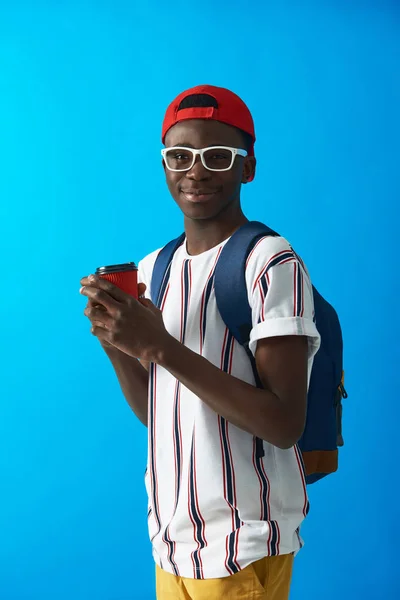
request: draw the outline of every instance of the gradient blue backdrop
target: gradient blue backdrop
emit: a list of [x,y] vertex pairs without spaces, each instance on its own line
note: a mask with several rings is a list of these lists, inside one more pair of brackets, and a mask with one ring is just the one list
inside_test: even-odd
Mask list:
[[83,317],[84,300],[79,294],[79,279],[101,264],[138,260],[182,230],[181,216],[167,193],[160,161],[160,125],[166,105],[184,88],[203,82],[230,87],[243,97],[253,111],[257,129],[258,176],[244,191],[243,204],[248,217],[265,221],[288,237],[307,263],[315,283],[335,304],[343,321],[348,398],[344,407],[344,445],[339,473],[310,488],[312,510],[303,532],[307,544],[296,561],[291,600],[395,599],[400,596],[398,559],[399,505],[395,474],[398,470],[398,266],[396,237],[399,194],[400,18],[399,2],[232,2],[213,6],[210,2],[142,2],[87,0],[58,2],[3,0],[0,4],[0,227],[1,272],[0,559],[0,600],[154,600],[153,566],[146,528],[146,502],[143,481],[147,433],[125,403],[112,370]]

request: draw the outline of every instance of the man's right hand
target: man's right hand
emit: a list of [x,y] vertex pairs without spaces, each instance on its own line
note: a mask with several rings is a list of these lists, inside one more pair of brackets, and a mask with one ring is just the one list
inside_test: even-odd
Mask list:
[[[85,309],[84,313],[88,318],[91,323],[92,327],[100,324],[97,321],[91,318],[90,313],[91,309],[103,310],[105,311],[107,310],[103,305],[95,303],[89,299]],[[108,355],[110,353],[115,354],[122,353],[122,351],[115,347],[111,344],[106,341],[98,339],[101,345]],[[142,283],[138,283],[138,295],[139,299],[144,296],[146,289],[146,285]],[[147,364],[143,366],[147,368]]]

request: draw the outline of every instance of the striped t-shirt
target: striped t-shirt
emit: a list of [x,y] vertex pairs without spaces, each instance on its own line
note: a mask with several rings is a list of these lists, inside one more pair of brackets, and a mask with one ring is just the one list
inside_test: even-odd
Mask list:
[[[235,573],[262,557],[295,552],[302,546],[299,528],[309,509],[301,456],[298,448],[280,449],[265,441],[263,457],[255,437],[228,422],[212,410],[164,368],[151,363],[149,373],[148,457],[145,480],[148,497],[148,524],[155,562],[163,569],[178,576],[201,579],[224,577]],[[188,255],[185,242],[175,253],[162,303],[163,319],[168,332],[190,349],[199,354],[221,369],[255,386],[252,369],[245,351],[228,332],[217,309],[213,286],[214,269],[226,241],[197,256]],[[312,367],[313,357],[319,346],[319,336],[315,326],[311,283],[305,267],[284,238],[265,237],[258,242],[248,259],[246,267],[246,281],[253,322],[249,348],[255,353],[257,340],[272,336],[295,335],[307,336],[309,341],[309,376]],[[146,296],[150,298],[150,285],[157,250],[139,263],[139,280],[147,285]]]

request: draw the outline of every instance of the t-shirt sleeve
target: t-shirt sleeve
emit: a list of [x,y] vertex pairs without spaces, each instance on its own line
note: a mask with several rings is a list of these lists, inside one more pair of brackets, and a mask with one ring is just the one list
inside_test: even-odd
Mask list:
[[246,279],[248,290],[249,302],[252,309],[252,327],[249,346],[254,356],[258,340],[270,337],[299,335],[308,337],[309,359],[313,357],[319,348],[320,337],[314,322],[314,307],[312,286],[308,272],[304,264],[284,238],[266,237],[259,242],[249,259],[246,271]]

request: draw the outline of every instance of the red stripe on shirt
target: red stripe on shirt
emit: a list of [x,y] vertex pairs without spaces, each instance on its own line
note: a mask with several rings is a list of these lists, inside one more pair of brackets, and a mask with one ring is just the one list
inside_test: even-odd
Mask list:
[[182,264],[181,275],[181,309],[180,322],[181,326],[180,331],[180,341],[182,344],[183,335],[184,313],[185,289],[184,277],[185,263],[185,259]]
[[161,305],[161,309],[160,307],[161,313],[164,309],[164,308],[168,294],[170,287],[170,283],[168,283],[163,299]]

